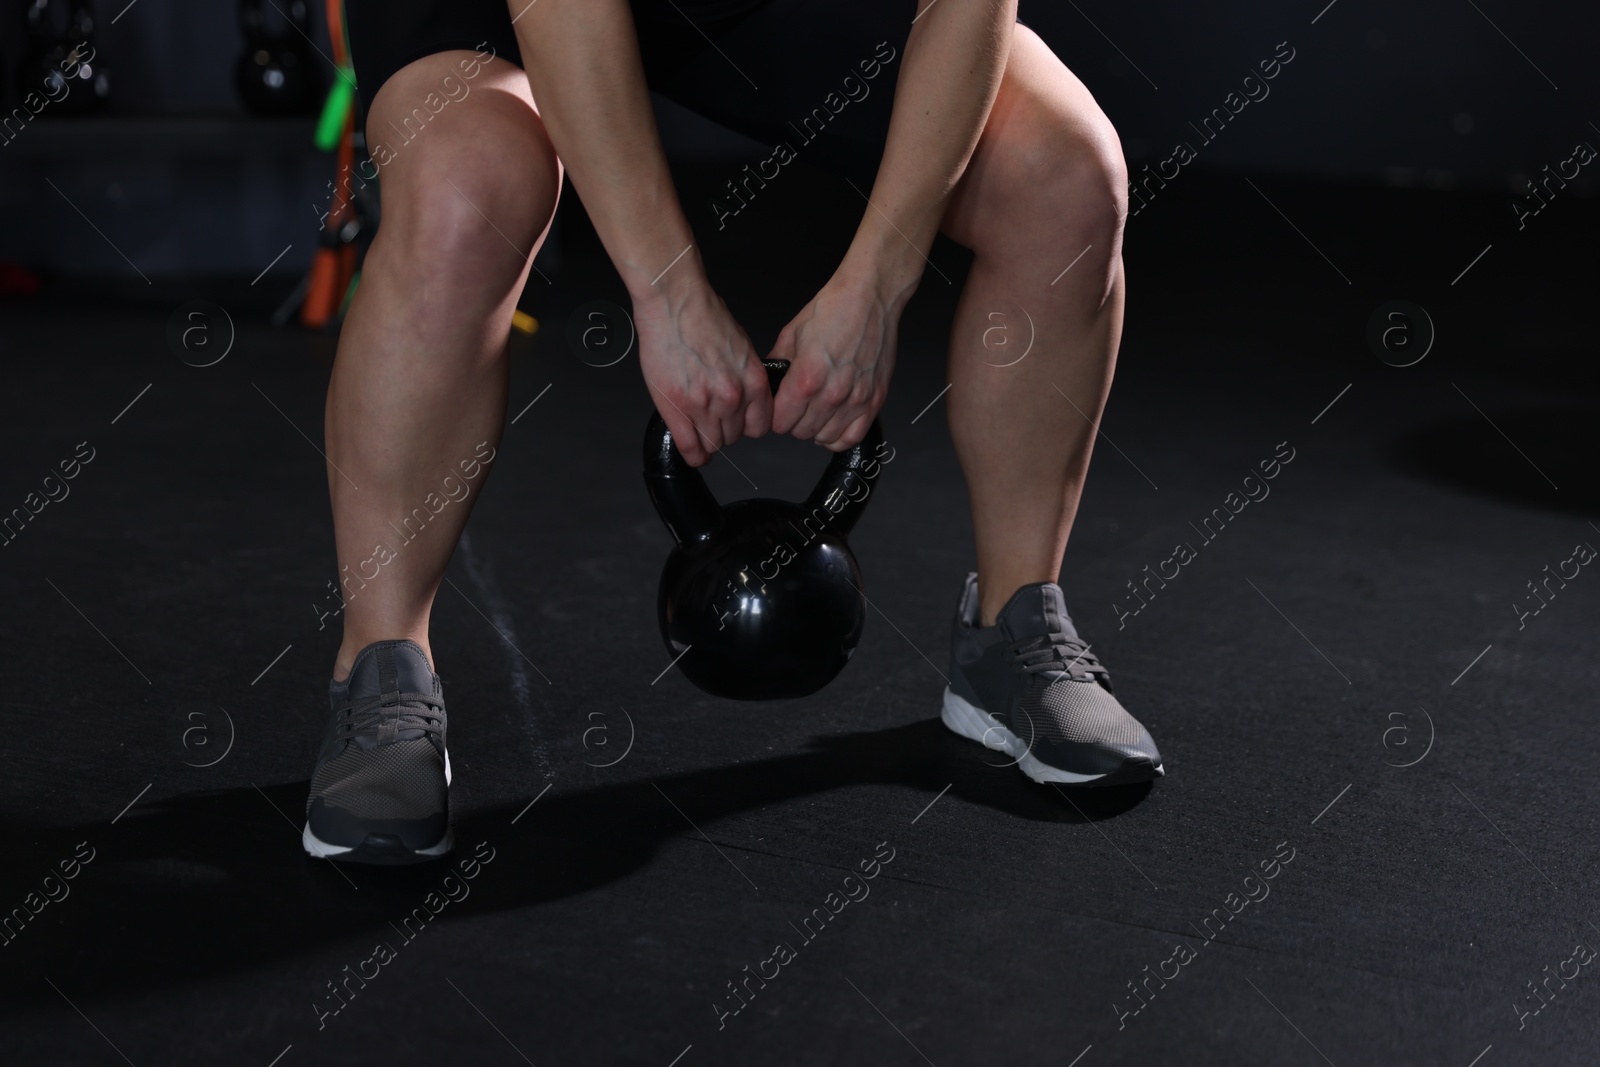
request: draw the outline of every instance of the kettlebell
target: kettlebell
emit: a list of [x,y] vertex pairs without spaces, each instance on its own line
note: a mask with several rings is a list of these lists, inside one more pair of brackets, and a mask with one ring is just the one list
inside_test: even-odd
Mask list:
[[93,46],[96,25],[88,0],[28,0],[26,7],[26,28],[28,43],[16,73],[17,92],[28,112],[58,116],[91,114],[102,110],[109,101],[110,78],[106,62]]
[[269,14],[265,0],[238,0],[238,14],[246,45],[235,66],[235,86],[248,111],[259,115],[274,116],[308,114],[317,110],[323,86],[308,41],[312,32],[311,16],[305,0],[286,0],[282,6],[272,3],[274,10]]
[[[644,438],[644,477],[651,501],[677,543],[664,564],[658,592],[658,621],[668,654],[691,683],[712,695],[741,700],[767,700],[802,697],[820,690],[837,676],[854,652],[864,628],[866,603],[860,567],[845,538],[864,511],[880,471],[886,445],[877,419],[860,444],[833,456],[812,493],[802,504],[774,499],[751,499],[720,505],[697,470],[684,461],[661,415],[653,411]],[[774,394],[789,366],[788,360],[763,361]]]

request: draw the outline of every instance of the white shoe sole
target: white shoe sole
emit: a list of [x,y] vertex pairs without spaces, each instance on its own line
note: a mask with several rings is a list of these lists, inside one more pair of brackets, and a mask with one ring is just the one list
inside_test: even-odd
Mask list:
[[942,722],[955,733],[977,742],[994,751],[1002,751],[1016,758],[1016,765],[1033,781],[1045,784],[1084,784],[1104,778],[1105,774],[1080,774],[1051,766],[1034,757],[1028,745],[992,715],[977,707],[947,688],[944,694],[941,715]]
[[[314,834],[307,821],[303,829],[302,842],[304,850],[313,858],[333,858],[353,851],[352,847],[335,845],[323,841]],[[414,855],[430,857],[443,855],[453,849],[453,831],[447,828],[446,834],[439,843],[426,849],[415,850]],[[451,781],[451,767],[447,749],[444,754],[445,760],[445,777],[447,790]]]
[[[329,844],[316,837],[307,823],[302,832],[302,845],[309,856],[316,858],[335,858],[353,851],[352,847]],[[447,830],[446,835],[439,843],[426,849],[414,850],[411,855],[430,857],[442,856],[453,849],[453,831]]]

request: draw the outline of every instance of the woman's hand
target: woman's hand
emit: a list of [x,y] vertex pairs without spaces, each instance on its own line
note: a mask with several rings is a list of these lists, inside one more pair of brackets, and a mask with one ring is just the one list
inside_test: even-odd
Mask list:
[[770,358],[790,360],[791,365],[776,396],[771,422],[772,430],[817,442],[832,451],[845,451],[861,441],[885,400],[894,362],[899,315],[904,300],[885,297],[874,282],[837,274],[781,332]]
[[702,466],[716,452],[746,436],[761,436],[771,427],[772,399],[767,375],[749,339],[715,291],[702,280],[635,300],[634,311],[639,338],[641,367],[653,400],[671,432],[678,451],[692,467]]

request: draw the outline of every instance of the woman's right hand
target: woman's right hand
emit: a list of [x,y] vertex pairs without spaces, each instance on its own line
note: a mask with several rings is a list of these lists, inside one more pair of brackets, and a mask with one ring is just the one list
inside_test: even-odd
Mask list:
[[639,339],[641,368],[651,395],[681,455],[693,468],[705,464],[714,453],[746,436],[761,436],[771,428],[772,398],[767,374],[750,340],[704,277],[688,272],[669,287],[655,289],[634,298],[634,316]]

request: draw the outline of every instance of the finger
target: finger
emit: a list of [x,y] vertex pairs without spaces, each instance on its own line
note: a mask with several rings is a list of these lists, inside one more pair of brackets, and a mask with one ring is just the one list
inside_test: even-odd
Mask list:
[[826,442],[825,446],[831,451],[838,452],[845,451],[858,445],[865,437],[875,417],[873,412],[868,411],[863,413],[847,426],[843,433],[836,438]]
[[[803,440],[818,440],[821,432],[842,410],[848,397],[839,395],[837,387],[825,387],[808,401],[804,413],[790,432],[796,437]],[[842,429],[844,423],[840,423],[839,428]]]
[[741,439],[744,421],[743,411],[746,403],[745,394],[742,381],[734,378],[714,388],[708,403],[708,419],[702,425],[715,425],[719,447],[727,447]]
[[710,457],[707,440],[697,428],[695,422],[683,407],[662,393],[657,393],[659,401],[657,408],[672,434],[674,444],[687,463],[692,467],[698,467],[706,463]]
[[692,425],[698,442],[705,454],[707,462],[724,447],[721,422],[707,410],[701,410],[692,414]]
[[766,371],[759,360],[752,359],[746,364],[744,382],[745,392],[748,402],[744,410],[744,436],[757,437],[762,436],[772,428],[774,399],[772,395]]
[[785,434],[797,434],[797,427],[808,411],[810,398],[803,394],[799,384],[786,378],[773,400],[772,428],[774,432]]
[[796,350],[792,328],[786,326],[768,358],[774,360],[787,360],[790,364],[790,370],[785,376],[772,402],[771,431],[787,435],[804,412],[805,398],[801,396],[801,375],[795,366]]
[[886,390],[875,387],[868,381],[862,380],[847,398],[836,413],[815,435],[815,441],[836,452],[852,447],[863,439],[872,422],[886,399]]
[[673,444],[686,463],[692,467],[699,467],[707,461],[708,455],[698,442],[698,437],[688,423],[687,419],[674,412],[663,416],[671,433]]
[[772,415],[771,428],[775,433],[786,434],[792,433],[806,412],[808,401],[801,393],[800,386],[786,378],[779,388],[772,401]]
[[859,422],[864,410],[862,406],[857,404],[850,404],[840,407],[819,430],[814,436],[815,442],[834,451],[841,451],[855,442],[840,444],[854,425]]
[[[826,371],[812,372],[810,364],[795,366],[786,377],[778,395],[777,406],[782,409],[787,401],[790,406],[787,410],[790,417],[783,431],[802,440],[811,440],[837,407],[835,400],[829,393],[829,384]],[[779,420],[775,410],[775,430]]]

